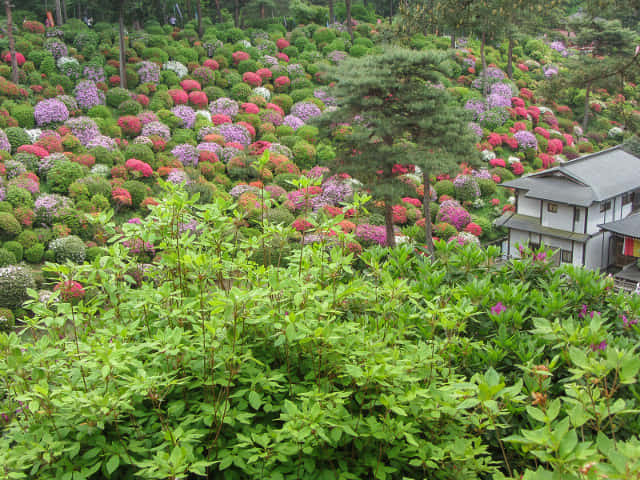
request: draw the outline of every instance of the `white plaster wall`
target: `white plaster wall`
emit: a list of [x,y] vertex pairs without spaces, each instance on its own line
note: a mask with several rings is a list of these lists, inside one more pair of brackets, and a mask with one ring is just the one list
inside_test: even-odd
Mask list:
[[609,222],[613,217],[612,210],[605,212],[600,212],[600,203],[595,203],[589,207],[588,213],[588,217],[587,234],[593,234],[600,231],[598,224],[605,223],[605,213],[607,213],[607,217]]
[[518,196],[518,206],[517,213],[519,214],[526,215],[538,218],[540,217],[540,200],[525,197],[525,193],[520,193]]
[[565,204],[557,204],[557,213],[548,212],[548,206],[550,202],[544,201],[542,211],[542,220],[541,222],[543,226],[569,231],[572,231],[573,225],[573,207]]
[[574,242],[573,256],[573,260],[572,264],[577,266],[581,266],[582,264],[582,256],[584,248],[584,243]]
[[[608,232],[604,232],[604,234],[599,234],[591,238],[587,243],[587,247],[585,259],[585,266],[590,269],[595,270],[605,269],[608,256],[608,252],[605,250],[608,248],[609,238],[611,234]],[[605,248],[603,249],[603,242]]]

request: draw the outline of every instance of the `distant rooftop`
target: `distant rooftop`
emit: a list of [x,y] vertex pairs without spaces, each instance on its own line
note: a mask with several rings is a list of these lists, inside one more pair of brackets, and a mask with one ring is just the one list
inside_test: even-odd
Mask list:
[[636,213],[616,221],[598,225],[601,229],[615,233],[624,236],[640,239],[640,213]]
[[527,191],[526,197],[586,207],[596,202],[600,202],[640,188],[640,158],[624,151],[620,145],[612,148],[584,156],[549,169],[524,176],[501,184],[503,186]]

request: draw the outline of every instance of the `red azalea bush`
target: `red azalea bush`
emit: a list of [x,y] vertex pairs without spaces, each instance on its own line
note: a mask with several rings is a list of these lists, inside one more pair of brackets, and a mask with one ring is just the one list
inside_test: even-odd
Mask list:
[[128,116],[123,116],[118,119],[118,126],[120,127],[123,134],[130,137],[134,137],[139,135],[141,131],[142,127],[142,123],[140,119],[135,116],[127,115]]
[[39,157],[39,158],[43,158],[49,155],[49,152],[44,148],[40,146],[36,145],[21,145],[17,150],[17,152],[21,152],[33,154]]
[[289,56],[281,52],[278,52],[276,55],[277,58],[284,61],[284,62],[288,62],[289,60]]
[[95,163],[95,157],[92,155],[88,154],[84,153],[86,154],[80,154],[75,156],[72,160],[73,161],[89,168],[93,166]]
[[183,90],[179,89],[172,89],[168,91],[168,93],[172,99],[175,105],[187,104],[189,100],[189,98],[187,92]]
[[131,172],[138,173],[141,177],[148,178],[153,174],[153,170],[151,166],[145,162],[133,158],[125,161],[125,167]]
[[185,79],[180,82],[180,86],[187,92],[190,92],[194,90],[201,90],[201,86],[199,82],[195,80],[191,79]]
[[260,68],[262,69],[258,69],[256,72],[263,80],[267,80],[271,78],[272,78],[272,71],[267,68]]
[[535,133],[540,135],[546,139],[549,140],[550,136],[550,133],[545,129],[541,127],[536,127],[534,130]]
[[275,79],[274,84],[277,89],[282,89],[289,86],[291,82],[289,78],[285,76],[280,76]]
[[200,91],[191,91],[188,96],[189,100],[189,103],[196,107],[201,108],[205,108],[208,104],[208,100],[207,96],[204,92]]
[[284,116],[284,110],[278,105],[271,103],[267,103],[266,108],[266,109],[271,110],[273,110],[277,112],[282,116]]
[[262,84],[262,80],[261,76],[256,73],[252,72],[245,72],[242,77],[243,82],[244,82],[254,87],[258,87]]
[[[18,66],[22,66],[27,61],[22,53],[17,52],[15,53]],[[3,59],[6,63],[10,64],[11,62],[11,55],[8,51],[3,57]]]
[[54,287],[54,291],[60,291],[60,297],[63,301],[68,302],[74,300],[78,300],[82,299],[85,295],[85,291],[82,285],[78,282],[70,280],[66,280],[68,281],[60,282]]
[[135,96],[135,100],[140,104],[145,107],[149,105],[150,100],[148,96],[143,94],[138,94]]
[[473,222],[471,222],[465,227],[464,231],[472,234],[476,236],[476,237],[480,237],[482,234],[482,228],[477,224]]
[[490,133],[488,137],[488,143],[493,147],[497,147],[502,145],[502,139],[499,133]]
[[499,158],[494,158],[489,161],[489,164],[493,167],[505,167],[506,165],[505,161],[503,159]]
[[258,114],[260,110],[258,106],[256,104],[252,103],[244,103],[242,104],[241,105],[241,109],[242,109],[244,113],[253,114]]
[[123,188],[114,188],[111,195],[112,199],[116,206],[125,207],[132,205],[132,198],[130,192]]
[[515,162],[511,164],[511,168],[514,174],[517,175],[522,175],[524,172],[524,168],[521,162]]
[[250,56],[248,53],[241,51],[237,51],[232,54],[232,57],[234,64],[238,64],[242,61],[249,60]]
[[292,224],[293,228],[297,230],[298,232],[302,232],[310,230],[313,226],[311,223],[304,219],[300,218],[297,218]]
[[216,114],[211,116],[211,120],[212,122],[215,126],[220,125],[226,123],[232,123],[232,119],[228,115],[222,114]]
[[279,50],[282,50],[287,47],[290,46],[290,42],[288,41],[284,38],[280,38],[276,41],[276,45]]
[[561,154],[563,151],[563,144],[561,140],[557,139],[551,139],[548,141],[547,152],[548,154],[552,155]]
[[208,59],[203,62],[203,66],[215,71],[219,69],[219,65],[217,61],[212,59]]
[[407,221],[407,208],[401,205],[393,205],[392,208],[392,219],[394,224],[401,225],[405,224]]

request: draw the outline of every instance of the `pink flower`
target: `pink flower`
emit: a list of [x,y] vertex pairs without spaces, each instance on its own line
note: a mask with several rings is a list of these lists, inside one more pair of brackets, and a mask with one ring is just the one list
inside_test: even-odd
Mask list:
[[507,309],[501,302],[497,302],[491,309],[491,313],[494,315],[499,315],[503,312],[507,310]]

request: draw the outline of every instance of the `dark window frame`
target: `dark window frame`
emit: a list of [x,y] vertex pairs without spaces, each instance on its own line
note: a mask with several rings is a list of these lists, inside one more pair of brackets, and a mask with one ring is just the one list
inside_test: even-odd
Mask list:
[[571,250],[567,250],[561,249],[561,263],[572,263],[573,261],[573,253]]
[[558,211],[558,204],[556,203],[549,202],[547,205],[547,211],[551,213],[557,213]]

